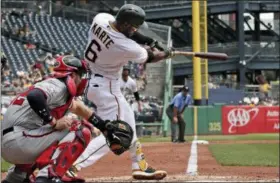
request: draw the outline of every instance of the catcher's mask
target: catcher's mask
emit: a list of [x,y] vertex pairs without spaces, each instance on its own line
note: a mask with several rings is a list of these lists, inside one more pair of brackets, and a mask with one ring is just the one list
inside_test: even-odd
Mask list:
[[133,138],[133,131],[129,124],[126,123],[126,122],[119,120],[115,121],[112,121],[106,124],[107,133],[107,137],[106,140],[107,144],[110,148],[113,153],[117,155],[120,155],[129,149],[130,146]]
[[54,71],[53,75],[58,78],[70,76],[69,75],[74,72],[78,74],[81,78],[81,82],[80,83],[77,87],[76,96],[78,96],[82,95],[87,85],[89,79],[88,75],[89,69],[87,64],[86,61],[82,60],[70,55],[65,55],[67,56],[60,56],[56,58],[56,63],[55,63],[53,71]]

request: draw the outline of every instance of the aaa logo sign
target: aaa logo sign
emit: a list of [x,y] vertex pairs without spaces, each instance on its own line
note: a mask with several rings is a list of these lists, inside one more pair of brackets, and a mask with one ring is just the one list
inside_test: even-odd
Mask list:
[[222,106],[222,128],[223,134],[235,134],[258,133],[279,133],[279,106],[267,107],[269,106],[258,106],[253,108],[249,106]]
[[241,127],[245,126],[258,115],[259,109],[257,108],[248,109],[240,108],[234,108],[229,111],[227,115],[227,120],[230,124],[230,125],[228,129],[228,133],[235,133],[237,129],[233,130],[233,127]]

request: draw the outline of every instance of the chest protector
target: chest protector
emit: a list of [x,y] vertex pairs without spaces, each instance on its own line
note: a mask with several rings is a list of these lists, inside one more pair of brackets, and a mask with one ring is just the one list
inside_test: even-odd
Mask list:
[[[66,103],[51,110],[51,115],[57,119],[57,120],[61,118],[65,115],[69,108],[72,102],[72,101],[76,95],[77,91],[75,83],[73,79],[69,76],[64,77],[66,78],[63,78],[67,88],[69,95],[67,100]],[[52,76],[59,79],[60,77],[56,75]]]

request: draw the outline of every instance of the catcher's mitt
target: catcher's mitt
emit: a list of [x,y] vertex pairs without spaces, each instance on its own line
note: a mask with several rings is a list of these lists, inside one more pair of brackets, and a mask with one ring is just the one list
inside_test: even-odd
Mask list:
[[117,121],[111,121],[105,124],[106,131],[106,135],[105,135],[107,143],[111,150],[111,151],[115,153],[113,154],[120,155],[127,150],[128,150],[131,144],[133,137],[133,131],[129,124],[126,123],[126,122],[119,120],[115,120]]

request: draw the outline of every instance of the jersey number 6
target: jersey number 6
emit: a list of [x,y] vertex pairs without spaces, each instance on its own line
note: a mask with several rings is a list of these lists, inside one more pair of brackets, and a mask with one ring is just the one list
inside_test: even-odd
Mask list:
[[88,46],[85,52],[85,58],[90,61],[93,62],[95,62],[98,57],[97,54],[97,50],[98,52],[102,51],[101,48],[100,44],[95,40],[92,40],[90,44]]

